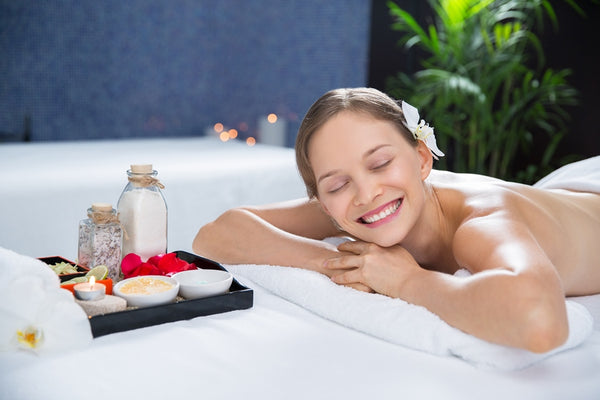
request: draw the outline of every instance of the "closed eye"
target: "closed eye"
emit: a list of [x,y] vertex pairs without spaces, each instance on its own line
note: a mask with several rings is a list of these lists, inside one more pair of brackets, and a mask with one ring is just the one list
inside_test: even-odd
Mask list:
[[391,159],[389,160],[388,160],[378,163],[371,167],[372,170],[375,170],[382,169],[389,165],[392,161]]
[[345,181],[340,184],[336,185],[327,191],[328,193],[332,194],[338,192],[346,186],[348,182],[346,181]]

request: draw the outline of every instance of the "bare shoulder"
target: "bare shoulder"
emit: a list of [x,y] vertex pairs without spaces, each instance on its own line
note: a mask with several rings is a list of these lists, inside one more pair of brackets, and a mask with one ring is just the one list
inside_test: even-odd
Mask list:
[[440,184],[446,185],[447,184],[465,184],[488,183],[500,183],[505,182],[499,179],[483,175],[478,174],[460,173],[456,173],[448,171],[432,169],[428,178],[428,181],[435,185]]
[[600,247],[596,244],[600,231],[600,194],[579,193],[562,190],[546,190],[477,175],[470,175],[446,173],[436,173],[431,182],[440,194],[442,206],[447,208],[454,219],[453,253],[458,264],[474,272],[491,268],[507,268],[512,270],[533,265],[551,265],[559,274],[567,294],[587,294],[600,292],[600,268],[596,265],[600,255]]

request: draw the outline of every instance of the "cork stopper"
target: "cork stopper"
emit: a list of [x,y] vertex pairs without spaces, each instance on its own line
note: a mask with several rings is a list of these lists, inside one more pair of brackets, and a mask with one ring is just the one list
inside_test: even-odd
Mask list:
[[148,174],[153,172],[152,168],[152,164],[132,164],[134,165],[130,165],[132,174],[133,173],[140,174]]
[[97,202],[99,203],[93,203],[91,207],[91,210],[94,212],[112,212],[113,209],[111,204],[107,203],[103,203]]

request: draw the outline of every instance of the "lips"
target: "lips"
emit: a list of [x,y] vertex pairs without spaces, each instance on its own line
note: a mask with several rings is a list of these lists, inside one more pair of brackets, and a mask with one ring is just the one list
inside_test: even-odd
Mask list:
[[385,219],[387,217],[396,213],[400,207],[402,203],[402,199],[397,199],[397,200],[390,202],[387,204],[382,206],[377,209],[362,216],[358,220],[358,222],[369,225],[374,224]]

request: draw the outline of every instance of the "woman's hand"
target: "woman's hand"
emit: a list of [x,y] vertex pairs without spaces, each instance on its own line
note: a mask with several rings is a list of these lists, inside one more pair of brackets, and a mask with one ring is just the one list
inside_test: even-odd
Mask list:
[[325,269],[333,271],[329,275],[335,283],[353,287],[365,287],[372,291],[392,297],[401,297],[400,295],[403,283],[411,276],[413,272],[421,268],[408,251],[400,245],[384,248],[372,243],[357,241],[349,241],[339,245],[338,250],[343,254],[325,261]]

